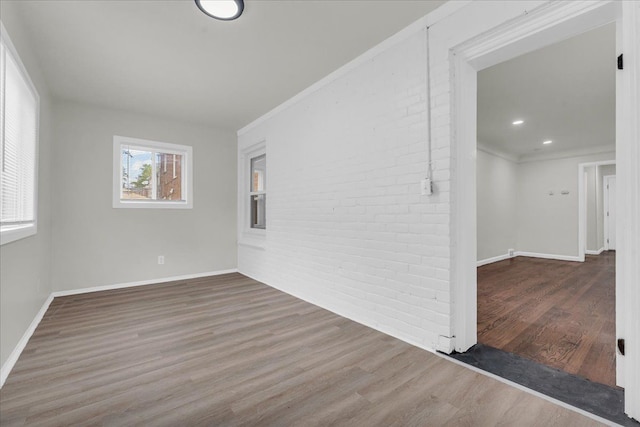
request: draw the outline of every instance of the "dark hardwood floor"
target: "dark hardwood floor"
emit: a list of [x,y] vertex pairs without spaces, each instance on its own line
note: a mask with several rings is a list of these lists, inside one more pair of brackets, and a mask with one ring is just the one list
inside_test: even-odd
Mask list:
[[519,257],[490,264],[478,268],[478,342],[587,378],[592,381],[615,387],[615,251],[609,251],[597,256],[587,256],[585,263]]
[[312,426],[316,425],[377,426],[539,425],[578,426],[600,425],[591,419],[324,310],[236,273],[184,282],[125,289],[58,298],[54,300],[0,392],[0,425],[5,426],[34,425],[66,426],[70,425],[177,426],[199,425],[220,426]]

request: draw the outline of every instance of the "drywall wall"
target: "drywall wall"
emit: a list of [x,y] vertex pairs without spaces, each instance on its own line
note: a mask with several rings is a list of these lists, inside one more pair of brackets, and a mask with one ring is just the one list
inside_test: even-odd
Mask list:
[[[53,287],[55,291],[75,289],[231,269],[236,268],[236,203],[235,180],[236,172],[234,135],[207,127],[139,114],[99,108],[67,102],[55,103],[55,150],[53,156],[53,215],[55,252],[53,259]],[[194,192],[193,209],[116,209],[112,207],[113,135],[125,136],[193,146]],[[160,255],[165,256],[165,265],[159,265],[156,258]]]
[[[519,253],[565,257],[572,259],[577,256],[577,230],[578,218],[577,195],[578,163],[615,159],[615,152],[594,155],[516,163],[499,156],[479,150],[477,157],[477,204],[478,262],[484,263],[492,258],[506,255],[509,248],[513,248]],[[615,166],[593,166],[586,167],[584,176],[586,193],[587,225],[587,250],[596,251],[603,247],[602,171],[615,174]],[[569,191],[566,195],[561,194],[563,190]]]
[[[578,257],[578,164],[615,159],[615,152],[551,160],[526,162],[519,165],[519,192],[521,196],[518,200],[518,217],[519,221],[518,242],[518,251],[531,253],[572,257]],[[565,190],[569,194],[561,194]]]
[[509,249],[517,249],[518,224],[517,217],[518,181],[518,164],[512,161],[478,149],[477,156],[477,257],[479,261],[506,255]]
[[51,157],[52,153],[51,104],[49,93],[36,57],[31,49],[28,37],[12,2],[3,2],[1,19],[10,37],[38,92],[40,99],[39,153],[38,160],[38,229],[36,235],[0,246],[0,362],[3,366],[51,292],[50,270],[51,264]]

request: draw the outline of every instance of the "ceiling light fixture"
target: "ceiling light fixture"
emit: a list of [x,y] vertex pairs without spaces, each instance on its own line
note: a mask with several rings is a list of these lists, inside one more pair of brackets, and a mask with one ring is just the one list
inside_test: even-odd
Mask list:
[[542,142],[544,143],[542,144],[546,145],[550,144],[554,141],[550,140],[547,140]]
[[244,4],[243,0],[195,0],[196,4],[201,11],[207,15],[216,19],[228,21],[237,19],[243,12],[244,8]]
[[522,120],[515,120],[517,121],[513,121],[512,124],[515,125],[519,125],[524,123],[524,121]]

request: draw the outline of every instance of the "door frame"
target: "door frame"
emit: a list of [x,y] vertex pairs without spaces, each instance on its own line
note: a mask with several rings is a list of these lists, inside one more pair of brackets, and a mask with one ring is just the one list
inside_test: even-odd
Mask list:
[[[585,262],[587,226],[586,209],[587,210],[585,202],[587,188],[585,188],[584,181],[584,175],[586,167],[595,166],[596,168],[599,166],[615,165],[617,160],[606,160],[608,161],[603,161],[580,163],[578,166],[578,257],[580,262]],[[607,249],[605,244],[605,250]]]
[[625,388],[625,413],[633,418],[640,419],[640,337],[625,331],[637,331],[640,327],[640,287],[635,286],[640,280],[640,265],[635,258],[640,254],[640,225],[636,222],[640,214],[640,173],[637,167],[640,162],[640,77],[640,56],[632,53],[640,51],[640,2],[616,2],[609,0],[593,1],[578,0],[569,2],[549,2],[478,36],[465,41],[450,49],[449,56],[453,86],[451,94],[452,110],[452,144],[455,154],[453,162],[453,190],[455,201],[452,227],[453,231],[452,294],[454,300],[452,317],[453,345],[457,351],[465,351],[477,342],[477,300],[476,253],[477,235],[476,212],[476,166],[477,71],[611,22],[616,22],[616,55],[625,51],[623,71],[616,71],[616,116],[617,204],[618,220],[616,233],[618,249],[616,260],[616,321],[617,337],[626,339],[626,356],[617,355],[617,384]]
[[[616,175],[607,175],[603,177],[603,193],[604,211],[608,213],[610,209],[609,200],[609,190],[608,185],[611,178],[615,179]],[[609,220],[609,215],[603,215],[604,222],[603,220],[604,244],[604,250],[609,250],[609,239],[610,235],[609,228],[610,227]]]

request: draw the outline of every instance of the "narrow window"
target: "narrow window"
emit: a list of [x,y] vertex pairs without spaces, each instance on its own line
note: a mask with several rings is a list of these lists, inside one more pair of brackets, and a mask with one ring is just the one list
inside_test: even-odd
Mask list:
[[250,202],[250,228],[265,229],[266,227],[266,155],[264,154],[251,159],[250,176],[250,190],[249,194]]

